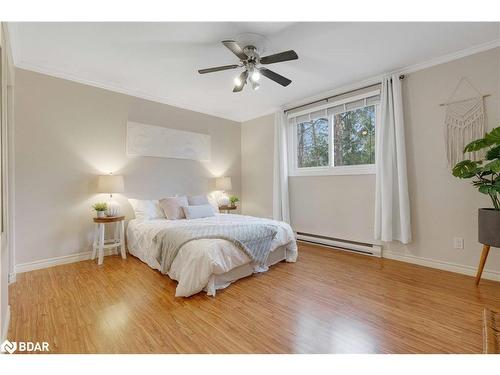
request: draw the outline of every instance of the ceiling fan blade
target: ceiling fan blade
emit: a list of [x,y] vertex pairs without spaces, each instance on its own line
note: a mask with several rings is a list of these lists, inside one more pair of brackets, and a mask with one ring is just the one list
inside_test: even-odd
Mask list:
[[260,63],[263,64],[269,64],[281,62],[286,61],[294,60],[298,59],[298,56],[295,51],[291,50],[267,56],[260,58]]
[[221,42],[239,58],[239,59],[244,61],[247,60],[248,56],[244,53],[243,49],[234,41],[230,40],[226,40]]
[[239,79],[241,83],[241,85],[235,85],[233,92],[241,92],[246,83],[248,75],[248,71],[245,70],[244,73],[243,71],[239,77]]
[[220,71],[232,69],[239,67],[239,65],[233,64],[231,65],[220,66],[216,67],[203,69],[198,70],[199,74],[203,74]]
[[285,77],[266,68],[260,68],[259,70],[262,75],[272,80],[285,87],[289,85],[292,81]]

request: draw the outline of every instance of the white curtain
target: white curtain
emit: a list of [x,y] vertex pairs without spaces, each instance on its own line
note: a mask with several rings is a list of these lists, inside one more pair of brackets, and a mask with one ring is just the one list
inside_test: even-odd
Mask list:
[[274,128],[274,170],[273,193],[273,219],[283,221],[290,223],[288,186],[288,173],[287,126],[288,120],[283,110],[280,110],[275,113]]
[[401,83],[397,75],[384,78],[382,84],[380,110],[381,114],[380,124],[376,131],[376,188],[375,211],[375,239],[388,242],[396,240],[406,244],[411,242],[410,210],[407,177],[405,141]]

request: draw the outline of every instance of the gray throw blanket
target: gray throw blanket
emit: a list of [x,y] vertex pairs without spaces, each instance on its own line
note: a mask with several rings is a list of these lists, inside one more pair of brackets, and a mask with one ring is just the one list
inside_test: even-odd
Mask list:
[[154,240],[158,247],[157,259],[161,266],[161,273],[167,273],[170,269],[172,263],[183,245],[191,241],[201,239],[223,239],[231,242],[243,251],[255,262],[264,266],[270,252],[271,243],[277,233],[277,229],[274,225],[258,224],[245,224],[233,225],[196,225],[170,228],[166,228],[161,231],[155,236]]

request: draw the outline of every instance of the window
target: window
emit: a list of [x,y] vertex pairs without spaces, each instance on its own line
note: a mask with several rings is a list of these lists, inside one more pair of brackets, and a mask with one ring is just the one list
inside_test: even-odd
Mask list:
[[329,165],[329,123],[327,118],[320,118],[310,121],[304,122],[297,124],[297,159],[299,168],[323,167]]
[[375,106],[372,105],[334,115],[333,128],[333,144],[334,166],[374,164],[375,160]]
[[359,174],[374,173],[375,155],[375,132],[378,120],[379,90],[345,100],[331,103],[316,108],[308,112],[304,111],[289,115],[290,125],[289,141],[290,149],[290,174],[296,176],[307,175],[348,174]]

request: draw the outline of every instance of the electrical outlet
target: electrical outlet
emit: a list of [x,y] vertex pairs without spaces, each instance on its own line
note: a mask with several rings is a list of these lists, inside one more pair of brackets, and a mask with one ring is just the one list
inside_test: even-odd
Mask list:
[[460,237],[455,237],[453,240],[453,247],[456,249],[463,249],[464,247],[464,239]]

